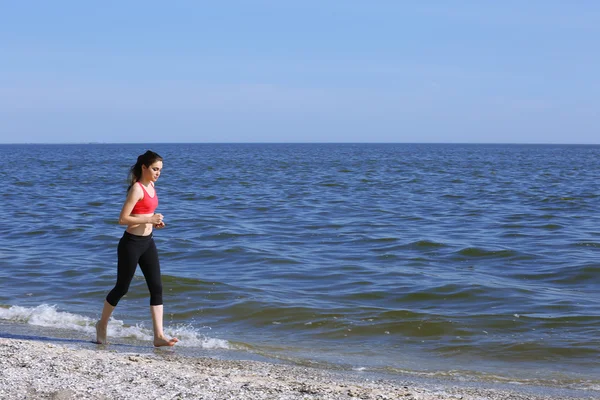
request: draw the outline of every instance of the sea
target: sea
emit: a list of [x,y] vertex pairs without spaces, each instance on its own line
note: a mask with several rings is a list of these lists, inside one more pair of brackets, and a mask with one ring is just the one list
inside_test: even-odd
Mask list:
[[587,145],[254,143],[250,144],[89,144],[0,144],[0,337],[55,341],[91,348],[105,296],[116,281],[117,244],[124,230],[117,220],[126,195],[128,170],[138,156],[150,148],[164,157],[164,168],[156,186],[166,227],[154,232],[163,276],[166,333],[181,339],[174,349],[153,350],[148,290],[139,268],[127,295],[120,302],[108,327],[113,351],[171,351],[185,356],[264,360],[390,378],[507,386],[600,398],[600,146]]

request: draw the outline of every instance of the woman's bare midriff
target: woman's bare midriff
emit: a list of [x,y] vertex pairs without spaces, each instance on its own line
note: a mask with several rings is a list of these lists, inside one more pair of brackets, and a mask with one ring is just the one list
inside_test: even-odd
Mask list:
[[[153,224],[149,223],[144,224],[139,224],[127,225],[126,231],[131,234],[139,236],[147,236],[151,234],[153,230]],[[151,217],[155,214],[131,214],[132,217]]]

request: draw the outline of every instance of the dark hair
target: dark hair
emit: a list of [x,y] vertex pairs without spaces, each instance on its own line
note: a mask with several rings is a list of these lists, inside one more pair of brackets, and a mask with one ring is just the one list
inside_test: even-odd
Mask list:
[[142,165],[148,167],[157,161],[163,161],[162,157],[156,153],[148,149],[144,154],[138,156],[136,164],[131,167],[128,178],[129,185],[128,190],[137,182],[141,179],[142,175]]

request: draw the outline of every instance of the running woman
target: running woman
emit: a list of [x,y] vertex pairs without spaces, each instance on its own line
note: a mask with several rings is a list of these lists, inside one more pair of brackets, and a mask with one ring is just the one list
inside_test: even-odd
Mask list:
[[119,218],[119,224],[127,226],[117,248],[118,260],[116,285],[108,294],[105,300],[101,318],[96,325],[96,344],[107,344],[107,328],[110,317],[121,298],[127,293],[138,264],[143,272],[150,294],[150,309],[153,323],[154,341],[154,347],[172,346],[179,340],[175,338],[167,338],[163,331],[163,311],[162,282],[158,255],[155,243],[152,235],[153,229],[161,229],[165,227],[162,214],[154,212],[158,205],[158,198],[154,184],[159,178],[163,165],[163,159],[156,153],[149,150],[137,158],[136,164],[132,166],[129,174],[130,184],[125,202],[122,208]]

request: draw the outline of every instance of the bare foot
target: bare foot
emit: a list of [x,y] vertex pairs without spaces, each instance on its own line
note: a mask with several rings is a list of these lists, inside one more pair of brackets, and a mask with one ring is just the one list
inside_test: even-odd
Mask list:
[[178,342],[178,339],[176,338],[167,339],[166,337],[162,337],[158,338],[154,338],[154,346],[157,347],[169,346],[170,347],[176,345],[174,344]]
[[97,332],[95,344],[108,344],[107,337],[107,326],[101,326],[101,324],[99,320],[96,324],[96,334]]

